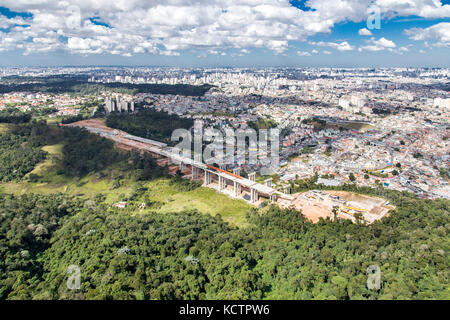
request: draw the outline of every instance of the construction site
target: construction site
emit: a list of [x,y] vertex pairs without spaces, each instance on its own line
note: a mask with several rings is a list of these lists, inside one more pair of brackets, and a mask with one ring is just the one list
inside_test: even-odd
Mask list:
[[114,141],[117,147],[126,150],[135,150],[139,152],[146,152],[157,158],[157,162],[162,166],[168,166],[170,175],[180,171],[184,178],[203,181],[203,186],[212,188],[218,191],[236,198],[244,200],[254,205],[259,206],[263,201],[268,200],[275,202],[279,199],[291,201],[295,198],[272,187],[270,178],[263,184],[259,183],[255,181],[256,176],[255,172],[248,174],[248,179],[240,176],[240,167],[232,168],[233,172],[229,172],[223,167],[219,168],[203,163],[200,158],[192,159],[179,154],[171,147],[164,143],[131,135],[123,131],[110,128],[104,125],[101,120],[90,119],[69,124],[66,126],[71,126],[82,127],[93,133]]
[[156,141],[131,135],[123,131],[109,128],[101,120],[91,119],[68,124],[66,126],[82,127],[93,133],[114,141],[117,147],[129,151],[134,150],[142,153],[147,152],[156,158],[159,166],[168,166],[169,174],[174,175],[179,171],[184,179],[191,179],[203,182],[203,186],[211,188],[230,197],[243,200],[259,208],[263,202],[268,201],[276,204],[283,208],[294,207],[301,212],[307,218],[313,222],[317,222],[320,218],[341,219],[348,219],[354,222],[358,221],[368,224],[387,216],[391,210],[396,209],[383,199],[342,191],[329,191],[311,190],[303,193],[289,194],[289,188],[283,188],[283,192],[272,187],[272,179],[267,179],[264,184],[255,182],[256,173],[249,173],[247,178],[240,176],[240,167],[231,168],[232,172],[227,171],[225,167],[219,168],[203,163],[200,158],[192,159],[179,154],[166,144]]
[[338,219],[348,219],[356,223],[358,218],[362,223],[370,224],[377,220],[379,220],[388,215],[388,213],[396,208],[383,199],[344,191],[333,191],[311,190],[306,192],[293,195],[295,199],[292,203],[296,209],[301,210],[304,215],[313,222],[317,222],[321,218],[325,219],[329,218],[333,220]]

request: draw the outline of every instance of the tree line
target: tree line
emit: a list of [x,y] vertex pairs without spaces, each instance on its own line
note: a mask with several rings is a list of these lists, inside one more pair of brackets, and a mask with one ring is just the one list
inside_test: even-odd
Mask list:
[[182,118],[174,114],[170,115],[165,112],[161,112],[153,110],[145,109],[137,113],[131,114],[111,113],[106,120],[106,125],[113,128],[125,131],[133,135],[145,138],[152,139],[172,145],[175,143],[171,141],[171,137],[173,130],[181,128],[188,129],[193,126],[193,120],[189,118]]
[[[449,201],[409,199],[401,205],[393,215],[370,226],[354,224],[346,220],[338,223],[325,219],[314,225],[307,221],[298,211],[271,206],[263,215],[255,208],[247,214],[249,227],[237,229],[224,222],[219,214],[214,217],[193,211],[186,211],[163,214],[134,214],[135,209],[116,209],[107,205],[99,198],[93,201],[82,201],[77,198],[60,195],[28,195],[22,196],[0,195],[0,299],[344,299],[448,299],[448,262],[445,254],[448,247],[448,219]],[[81,275],[81,288],[73,291],[67,287],[67,268],[71,265],[79,266]],[[380,288],[367,288],[367,268],[373,264],[381,269]]]

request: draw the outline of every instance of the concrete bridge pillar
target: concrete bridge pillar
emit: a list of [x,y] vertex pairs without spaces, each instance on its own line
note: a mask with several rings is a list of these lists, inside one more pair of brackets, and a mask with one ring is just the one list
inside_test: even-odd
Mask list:
[[211,180],[211,174],[210,172],[205,170],[204,173],[204,182],[205,186],[209,185],[212,181],[211,182],[212,178]]
[[220,190],[225,189],[227,184],[226,179],[225,177],[219,176],[220,186],[219,185],[220,189]]
[[241,189],[241,185],[237,182],[235,180],[234,185],[234,194],[236,197],[240,196],[241,192],[242,192]]
[[241,169],[240,168],[236,168],[234,169],[233,170],[233,174],[238,175],[239,177]]
[[265,182],[266,186],[268,187],[272,187],[272,178],[268,178],[270,179],[266,179]]
[[192,178],[194,179],[198,177],[201,173],[201,169],[195,166],[192,166]]
[[254,181],[255,181],[256,173],[257,172],[251,172],[253,173],[249,173],[248,176],[249,180]]
[[250,188],[251,199],[251,203],[257,202],[258,200],[258,194],[257,190],[256,190],[252,188]]

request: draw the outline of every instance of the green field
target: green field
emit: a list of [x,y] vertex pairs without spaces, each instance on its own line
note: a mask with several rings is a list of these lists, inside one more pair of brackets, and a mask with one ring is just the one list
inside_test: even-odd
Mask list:
[[337,125],[338,127],[342,127],[346,129],[356,130],[369,129],[374,128],[374,126],[370,124],[364,123],[360,123],[356,122],[354,123],[338,123]]
[[[46,160],[40,163],[29,173],[25,177],[23,181],[15,182],[3,183],[3,192],[17,194],[17,195],[30,193],[47,194],[60,192],[65,194],[85,196],[90,198],[100,193],[104,193],[107,197],[107,201],[118,201],[121,194],[130,194],[131,188],[127,186],[119,187],[112,192],[112,180],[107,177],[100,179],[94,174],[88,175],[80,179],[68,177],[62,174],[58,174],[58,162],[62,155],[62,143],[57,145],[45,146],[42,149],[48,153]],[[38,175],[39,177],[36,182],[30,182],[25,180],[31,175]],[[113,174],[115,171],[113,168],[110,172]]]
[[[42,194],[60,193],[78,196],[88,199],[92,199],[100,193],[105,197],[105,202],[111,205],[120,201],[128,201],[130,205],[138,206],[144,199],[157,203],[157,206],[148,207],[137,212],[151,214],[151,212],[167,213],[172,212],[181,212],[187,210],[197,210],[201,213],[215,215],[220,214],[224,220],[236,226],[243,227],[247,225],[245,215],[252,206],[241,200],[232,199],[209,188],[201,187],[191,191],[179,191],[169,178],[162,178],[154,180],[137,182],[134,177],[134,171],[129,169],[126,163],[117,163],[100,172],[92,173],[80,178],[67,176],[61,173],[60,163],[63,156],[63,143],[43,146],[42,150],[48,153],[46,159],[40,163],[20,181],[0,183],[0,192],[22,195],[31,193]],[[134,196],[132,201],[128,200],[140,186],[147,189],[145,193]],[[0,124],[0,133],[8,130],[8,124]]]
[[[157,202],[159,206],[145,209],[139,212],[144,213],[158,212],[162,213],[183,211],[187,209],[195,209],[202,213],[214,215],[220,214],[224,220],[236,226],[242,227],[246,226],[245,214],[252,207],[244,201],[230,198],[211,189],[202,187],[191,191],[178,191],[176,187],[170,183],[170,179],[162,178],[150,181],[136,182],[131,176],[131,172],[126,172],[122,164],[114,165],[99,173],[93,173],[81,178],[72,178],[58,173],[58,163],[62,156],[62,143],[41,148],[48,153],[46,160],[40,163],[19,182],[0,183],[0,189],[5,193],[11,193],[17,195],[32,193],[42,194],[61,193],[71,195],[76,195],[91,199],[101,192],[105,197],[105,202],[110,204],[129,199],[138,185],[149,189],[143,194],[129,203],[141,203],[144,198]],[[30,175],[38,175],[37,179],[33,182],[27,181]]]
[[220,214],[224,220],[236,226],[242,227],[246,226],[245,215],[248,210],[252,207],[243,200],[239,200],[233,199],[210,188],[201,187],[191,191],[183,192],[178,192],[170,183],[168,179],[160,179],[146,183],[146,185],[149,189],[149,194],[152,199],[164,203],[157,211],[162,213],[173,212],[179,212],[191,209],[196,209],[202,213],[210,214],[214,216]]

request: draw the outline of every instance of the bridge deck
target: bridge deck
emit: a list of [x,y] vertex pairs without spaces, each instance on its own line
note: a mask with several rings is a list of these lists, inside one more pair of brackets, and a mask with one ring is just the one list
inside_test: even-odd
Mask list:
[[173,152],[173,148],[169,147],[163,143],[135,136],[119,130],[110,128],[98,123],[92,124],[88,121],[81,121],[77,123],[68,124],[67,126],[77,126],[86,128],[89,131],[95,133],[112,140],[118,143],[127,145],[131,147],[150,152],[171,159],[175,162],[179,162],[196,167],[237,183],[247,188],[256,190],[260,194],[269,196],[274,195],[289,200],[295,200],[292,196],[281,192],[275,189],[248,179],[241,177],[239,178],[231,173],[223,172],[209,168],[207,165],[201,162],[185,157]]

